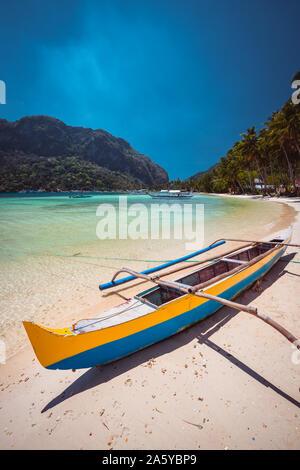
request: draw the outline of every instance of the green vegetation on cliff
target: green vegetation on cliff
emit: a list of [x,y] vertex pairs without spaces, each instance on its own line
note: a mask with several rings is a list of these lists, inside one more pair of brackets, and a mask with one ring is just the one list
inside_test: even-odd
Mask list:
[[45,116],[30,116],[11,123],[0,118],[0,191],[11,192],[25,189],[66,190],[76,189],[83,190],[106,190],[129,189],[162,185],[168,182],[168,173],[148,157],[137,152],[124,139],[115,137],[101,129],[94,130],[86,128],[68,126],[58,119]]
[[115,171],[111,171],[94,164],[87,162],[76,156],[60,157],[38,157],[34,155],[22,155],[4,154],[0,152],[0,165],[1,169],[0,178],[0,192],[17,192],[23,190],[43,190],[48,192],[62,190],[60,191],[80,190],[85,191],[94,190],[98,191],[105,190],[121,190],[138,188],[142,188],[142,182],[128,175]]

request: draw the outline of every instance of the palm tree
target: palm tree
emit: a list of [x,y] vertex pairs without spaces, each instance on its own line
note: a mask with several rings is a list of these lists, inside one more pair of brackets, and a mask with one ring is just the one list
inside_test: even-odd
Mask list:
[[283,125],[285,125],[289,134],[291,141],[295,146],[300,157],[300,148],[299,144],[298,139],[300,135],[300,106],[292,104],[289,100],[283,107],[281,111],[283,118]]
[[[282,110],[275,113],[274,112],[272,116],[266,123],[270,132],[271,142],[274,144],[278,143],[286,159],[288,167],[289,174],[291,185],[296,188],[295,179],[293,168],[290,158],[289,153],[289,148],[291,144],[297,142],[297,132],[298,128],[297,121],[297,117],[290,109],[286,108],[284,111]],[[297,150],[299,151],[299,147]]]
[[257,171],[257,175],[259,176],[261,181],[263,182],[266,189],[266,184],[265,177],[261,170],[259,162],[260,156],[260,149],[258,135],[257,137],[255,126],[253,126],[249,129],[247,129],[247,133],[241,134],[242,138],[240,142],[243,154],[245,158],[249,161],[250,165],[255,165]]
[[244,144],[240,141],[239,141],[234,144],[233,149],[235,153],[235,154],[239,156],[240,168],[241,170],[245,170],[247,173],[251,192],[254,193],[255,191],[254,183],[252,175],[252,161],[249,157],[248,151],[245,150],[245,148]]

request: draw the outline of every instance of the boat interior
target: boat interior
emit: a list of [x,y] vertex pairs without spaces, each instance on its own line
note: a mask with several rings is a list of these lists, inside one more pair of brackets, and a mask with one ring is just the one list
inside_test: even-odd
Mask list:
[[[267,243],[258,244],[236,252],[228,256],[219,258],[215,261],[179,279],[175,281],[190,286],[194,286],[211,280],[213,284],[215,278],[221,274],[228,272],[228,274],[239,265],[247,264],[249,261],[271,249],[274,245]],[[175,299],[180,297],[184,294],[170,288],[162,287],[155,287],[135,297],[155,306],[160,306]],[[283,241],[282,239],[273,239],[270,241],[279,243]]]

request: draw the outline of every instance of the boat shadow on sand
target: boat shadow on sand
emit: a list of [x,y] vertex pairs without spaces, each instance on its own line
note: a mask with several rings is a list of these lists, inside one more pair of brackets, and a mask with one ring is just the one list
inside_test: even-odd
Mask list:
[[[149,361],[150,359],[162,356],[196,339],[198,340],[199,344],[203,344],[210,348],[222,356],[234,365],[257,381],[262,385],[271,389],[280,396],[299,408],[300,404],[297,400],[290,396],[247,365],[212,341],[210,337],[226,324],[240,312],[228,307],[222,307],[218,312],[195,325],[165,340],[155,344],[124,358],[104,366],[94,367],[86,371],[60,394],[53,399],[42,409],[42,413],[52,408],[73,396],[98,386],[111,380],[116,377],[125,373],[132,369]],[[296,253],[290,253],[282,258],[263,279],[263,288],[264,290],[270,287],[276,279],[286,274],[294,274],[286,269],[289,263],[294,257]],[[238,301],[244,304],[248,304],[261,294],[253,289],[249,289],[240,296]]]

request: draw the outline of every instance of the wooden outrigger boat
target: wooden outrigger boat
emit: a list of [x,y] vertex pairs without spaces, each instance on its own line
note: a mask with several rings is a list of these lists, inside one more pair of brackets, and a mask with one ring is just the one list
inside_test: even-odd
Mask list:
[[162,190],[159,192],[154,193],[150,192],[146,193],[151,197],[155,199],[182,199],[192,198],[194,193],[185,191],[177,190]]
[[[174,261],[140,273],[127,268],[118,271],[111,282],[99,286],[101,290],[111,288],[138,278],[153,282],[155,286],[138,294],[133,298],[110,310],[89,319],[81,320],[70,327],[59,329],[51,329],[27,321],[23,323],[37,357],[41,364],[48,369],[70,369],[87,368],[97,365],[109,363],[171,336],[211,315],[224,305],[255,315],[275,328],[300,350],[300,342],[289,332],[273,320],[258,311],[255,307],[245,306],[232,301],[237,296],[265,275],[283,255],[287,246],[300,246],[290,244],[291,230],[286,236],[268,241],[255,241],[227,239],[227,241],[243,241],[247,242],[241,248],[229,251],[216,259],[194,262],[193,271],[174,281],[164,281],[160,278],[177,271],[187,269],[186,265],[174,268],[168,272],[152,275],[157,271],[186,260],[223,244],[226,240],[219,240],[205,249]],[[115,281],[120,272],[126,272],[129,276]]]

